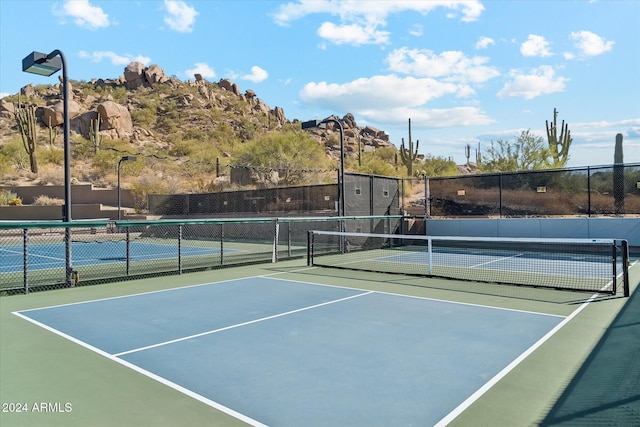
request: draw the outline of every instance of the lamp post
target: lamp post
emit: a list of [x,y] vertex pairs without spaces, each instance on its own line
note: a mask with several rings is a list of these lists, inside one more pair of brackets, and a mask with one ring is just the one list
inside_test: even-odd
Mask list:
[[[55,50],[48,54],[37,52],[32,52],[22,60],[22,70],[25,72],[36,74],[48,77],[62,69],[63,124],[64,164],[64,194],[63,221],[67,223],[71,222],[71,205],[70,140],[68,86],[67,64],[64,54],[59,50]],[[71,245],[71,232],[68,226],[65,230],[65,257],[66,275],[65,282],[67,286],[72,286]]]
[[122,162],[129,161],[137,161],[137,156],[124,156],[118,161],[117,170],[117,206],[118,212],[117,216],[119,221],[121,218],[121,183],[120,179],[121,175],[121,166]]
[[337,124],[340,132],[340,152],[339,193],[339,216],[345,216],[345,191],[344,168],[344,132],[342,124],[338,119],[328,118],[320,121],[313,120],[302,122],[302,129],[307,129],[319,127],[324,124],[329,122]]

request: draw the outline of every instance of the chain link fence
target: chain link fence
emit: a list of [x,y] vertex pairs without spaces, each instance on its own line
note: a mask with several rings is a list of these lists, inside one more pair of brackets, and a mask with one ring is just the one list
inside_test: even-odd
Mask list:
[[194,271],[258,263],[269,263],[306,256],[308,230],[352,231],[401,233],[404,218],[400,216],[360,217],[310,217],[180,220],[143,221],[47,222],[0,222],[0,295],[109,282],[137,277],[177,274]]
[[432,217],[489,217],[512,218],[570,216],[631,216],[640,215],[640,164],[620,164],[611,166],[591,167],[475,175],[409,180],[408,186],[416,197],[409,199],[405,209],[413,214],[423,214]]
[[[160,194],[152,194],[148,196],[148,206],[150,215],[171,216],[200,216],[205,215],[226,216],[239,214],[260,216],[287,215],[334,215],[338,212],[339,194],[339,184],[326,184],[228,191],[209,193],[164,195]],[[400,179],[396,178],[362,174],[345,173],[345,215],[353,216],[368,215],[398,215],[401,211]]]

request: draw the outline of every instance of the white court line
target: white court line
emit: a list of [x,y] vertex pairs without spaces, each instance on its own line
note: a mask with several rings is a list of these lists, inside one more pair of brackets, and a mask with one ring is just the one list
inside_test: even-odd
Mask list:
[[[498,382],[503,378],[560,330],[564,326],[573,319],[591,303],[600,296],[600,293],[595,293],[585,302],[535,343],[521,354],[502,370],[487,382],[446,416],[433,426],[436,427],[445,427],[467,409]],[[612,285],[612,281],[602,288],[603,290]]]
[[199,401],[250,425],[256,427],[267,427],[266,425],[219,403],[211,400],[186,388],[181,386],[153,373],[99,349],[47,325],[30,318],[19,312],[13,312],[12,314],[43,328],[113,361],[144,375],[158,382]]
[[[503,257],[493,260],[481,263],[467,267],[468,268],[474,268],[489,264],[498,262],[506,260],[523,255],[522,253],[520,254],[518,254],[507,257]],[[507,270],[505,271],[509,271],[511,270]]]
[[175,339],[126,351],[114,354],[113,357],[119,357],[124,355],[159,347],[179,342],[212,334],[219,332],[253,324],[309,310],[328,305],[360,297],[374,293],[373,291],[369,291],[343,298],[309,306],[290,311],[245,322],[196,334]]

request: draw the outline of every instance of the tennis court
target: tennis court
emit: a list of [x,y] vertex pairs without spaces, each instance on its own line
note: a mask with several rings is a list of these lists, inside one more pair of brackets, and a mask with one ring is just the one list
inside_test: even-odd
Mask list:
[[[74,255],[74,266],[100,265],[127,261],[127,245],[129,245],[129,260],[133,262],[169,259],[178,258],[178,247],[174,244],[167,244],[143,242],[135,242],[128,243],[123,240],[118,241],[104,241],[72,242],[71,249]],[[40,270],[54,268],[63,268],[65,264],[65,247],[64,242],[56,243],[32,244],[28,253],[27,262],[30,270]],[[22,271],[24,264],[23,247],[17,245],[0,247],[0,273]],[[221,253],[217,248],[209,247],[183,245],[180,249],[184,257],[215,255]],[[230,253],[238,250],[229,250]]]
[[[612,295],[594,296],[580,293],[307,266],[303,259],[275,263],[36,293],[0,299],[2,353],[0,395],[4,411],[0,413],[1,425],[133,425],[269,425],[274,426],[307,425],[395,426],[404,425],[550,425],[548,413],[568,411],[555,404],[627,303],[638,299]],[[603,398],[622,402],[628,420],[640,420],[637,402],[611,395]],[[608,367],[599,366],[601,384],[616,379],[606,373],[618,365],[610,360]],[[581,420],[575,407],[558,419]],[[631,354],[620,350],[614,359],[626,365]],[[607,405],[590,416],[603,416],[617,406]],[[634,263],[631,282],[637,285],[640,275]],[[627,377],[638,369],[629,364],[624,369]]]

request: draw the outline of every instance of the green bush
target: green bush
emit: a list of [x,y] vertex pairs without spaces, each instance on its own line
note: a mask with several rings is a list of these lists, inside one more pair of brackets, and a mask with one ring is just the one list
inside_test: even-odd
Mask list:
[[16,193],[10,191],[5,189],[0,189],[0,205],[22,205],[22,200],[18,197]]

